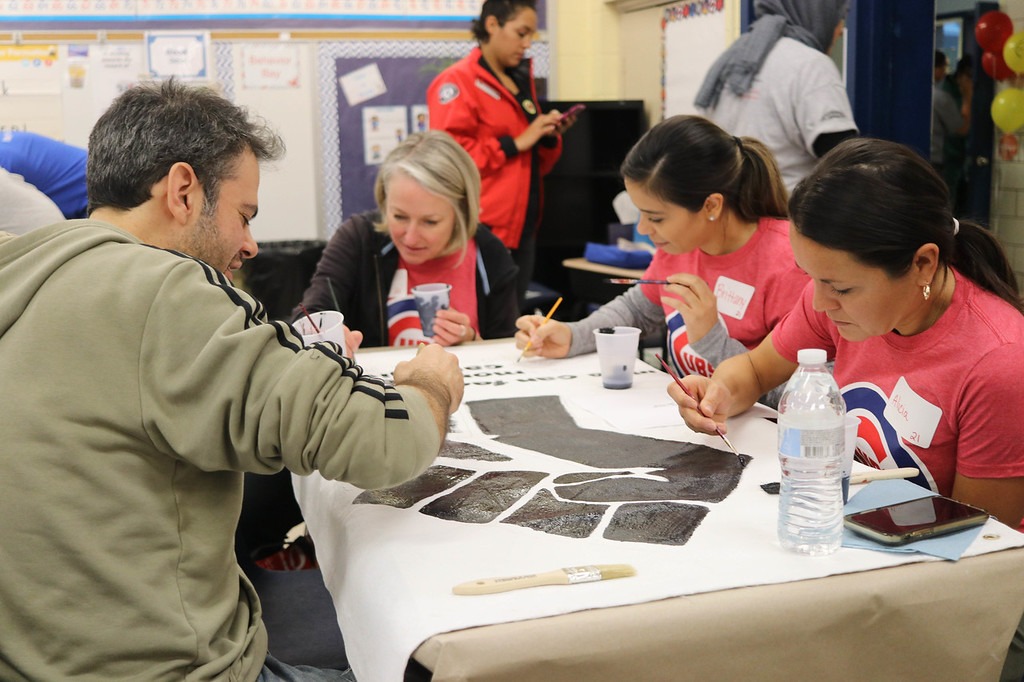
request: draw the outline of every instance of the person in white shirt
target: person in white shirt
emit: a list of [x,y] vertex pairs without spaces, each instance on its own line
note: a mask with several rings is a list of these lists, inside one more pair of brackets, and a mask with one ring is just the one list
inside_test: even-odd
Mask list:
[[0,168],[0,204],[4,209],[0,214],[0,231],[18,235],[24,234],[34,229],[63,221],[64,216],[54,202],[38,189],[17,175]]
[[799,180],[808,175],[818,159],[840,142],[858,133],[847,94],[839,71],[828,55],[836,39],[842,33],[849,0],[755,0],[754,7],[756,19],[748,32],[735,41],[712,65],[694,101],[697,109],[732,135],[753,137],[763,141],[775,156],[786,187],[791,192]]

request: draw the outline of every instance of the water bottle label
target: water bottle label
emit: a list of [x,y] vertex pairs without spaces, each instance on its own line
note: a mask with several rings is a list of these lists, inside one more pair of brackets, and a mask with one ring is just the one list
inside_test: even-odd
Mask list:
[[787,428],[783,430],[779,444],[779,453],[786,456],[815,458],[836,457],[843,453],[844,447],[845,432],[843,427],[829,429],[805,429]]

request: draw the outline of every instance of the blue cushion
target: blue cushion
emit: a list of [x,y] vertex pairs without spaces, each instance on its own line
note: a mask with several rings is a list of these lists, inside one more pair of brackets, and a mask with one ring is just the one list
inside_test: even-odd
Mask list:
[[645,250],[627,251],[611,245],[587,242],[585,248],[584,256],[587,261],[601,264],[630,269],[642,269],[647,267],[652,259],[652,254]]

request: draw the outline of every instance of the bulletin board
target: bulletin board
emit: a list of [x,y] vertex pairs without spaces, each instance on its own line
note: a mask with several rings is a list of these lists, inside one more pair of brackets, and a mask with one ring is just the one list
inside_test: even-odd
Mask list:
[[[425,57],[342,57],[335,59],[335,82],[339,83],[334,102],[337,109],[339,170],[343,192],[344,212],[346,216],[375,208],[373,186],[379,165],[390,151],[411,132],[428,129],[425,94],[430,83],[444,68],[468,52],[471,44],[452,45],[451,56]],[[360,93],[346,92],[345,80],[367,73],[374,74],[383,89],[365,100],[359,100]],[[444,52],[446,46],[437,46]]]
[[[388,122],[403,121],[401,136],[426,124],[426,87],[443,67],[467,54],[474,44],[469,31],[471,19],[478,16],[482,0],[32,0],[0,0],[0,129],[31,130],[84,148],[96,120],[116,96],[138,81],[172,75],[207,84],[269,123],[286,140],[286,157],[261,169],[260,216],[252,228],[259,242],[325,239],[349,216],[373,207],[372,188],[378,166],[372,155],[375,143],[382,158],[388,150],[383,136],[369,143],[373,114]],[[349,102],[339,79],[362,67],[378,72],[383,87],[363,99]],[[548,75],[548,43],[537,40],[529,52],[538,79]],[[187,59],[178,64],[169,59],[174,50],[166,50],[153,59],[154,46],[164,45],[170,33],[178,45],[190,45]],[[539,29],[546,27],[546,1],[537,2]]]
[[[426,90],[432,80],[449,64],[466,55],[475,43],[468,41],[346,41],[321,44],[318,54],[321,110],[324,192],[323,212],[328,237],[349,216],[375,208],[373,185],[380,161],[401,137],[430,123],[427,119],[418,120],[418,114],[426,115]],[[379,74],[380,84],[375,88],[368,88],[361,97],[349,98],[342,86],[342,79],[369,68]],[[549,43],[536,41],[526,55],[532,59],[535,78],[547,78],[549,71]],[[376,112],[381,129],[373,130],[373,117]],[[385,121],[394,124],[384,128]],[[404,125],[401,134],[395,131]]]
[[738,34],[740,0],[693,0],[672,5],[664,9],[662,17],[663,59],[662,113],[665,118],[673,115],[698,113],[693,102],[706,74],[713,63]]
[[[0,0],[0,30],[77,30],[97,27],[107,30],[254,28],[292,29],[297,28],[331,28],[442,29],[465,28],[470,20],[478,15],[483,0]],[[538,29],[545,30],[546,0],[537,0]]]

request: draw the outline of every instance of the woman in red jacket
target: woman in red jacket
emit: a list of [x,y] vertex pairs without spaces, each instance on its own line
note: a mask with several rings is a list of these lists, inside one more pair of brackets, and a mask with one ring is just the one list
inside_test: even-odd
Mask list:
[[471,29],[479,44],[468,55],[443,71],[430,85],[427,94],[431,128],[447,131],[467,150],[480,170],[482,185],[480,221],[488,226],[510,250],[519,268],[518,294],[521,304],[534,269],[536,232],[542,209],[542,176],[548,173],[562,152],[561,135],[575,120],[556,111],[540,113],[530,59],[523,59],[537,29],[536,0],[486,0]]

